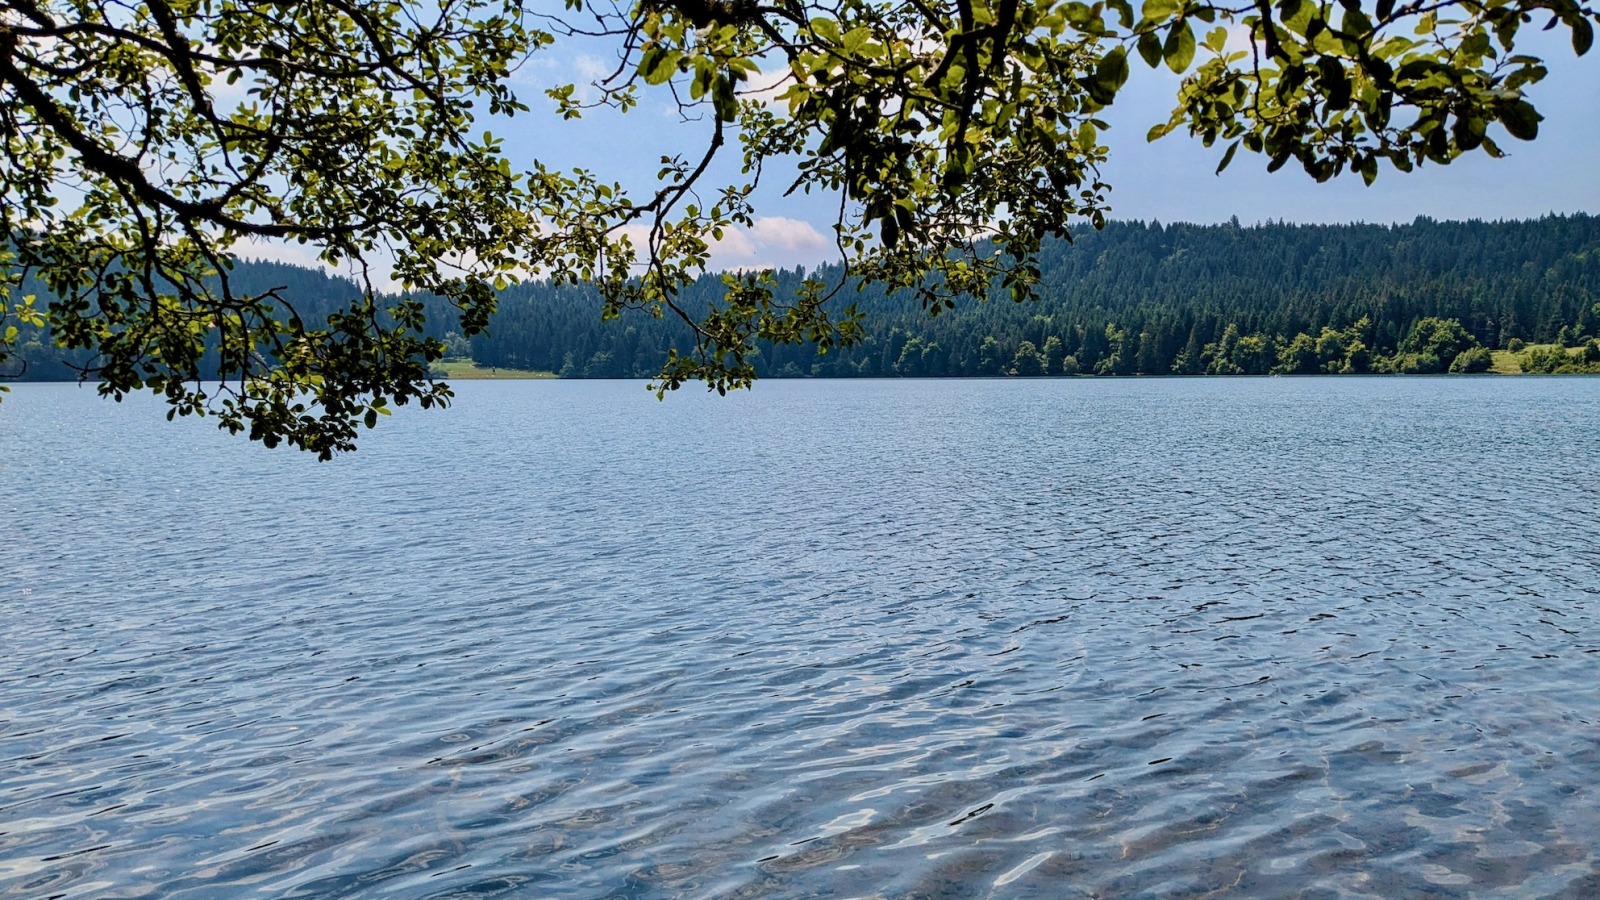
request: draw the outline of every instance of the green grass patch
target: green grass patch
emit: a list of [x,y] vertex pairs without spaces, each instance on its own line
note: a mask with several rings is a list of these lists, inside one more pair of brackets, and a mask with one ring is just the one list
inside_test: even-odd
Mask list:
[[1520,363],[1520,354],[1507,350],[1496,350],[1491,352],[1493,363],[1489,372],[1499,374],[1522,374]]
[[[1547,352],[1556,348],[1556,344],[1529,344],[1519,351],[1497,350],[1492,352],[1493,363],[1490,372],[1501,374],[1525,374],[1522,363],[1529,354],[1536,351]],[[1564,348],[1564,353],[1576,363],[1582,363],[1583,347]]]
[[432,365],[436,377],[441,377],[447,380],[511,380],[556,378],[556,374],[551,372],[533,371],[503,368],[480,367],[472,361],[459,359],[436,362]]

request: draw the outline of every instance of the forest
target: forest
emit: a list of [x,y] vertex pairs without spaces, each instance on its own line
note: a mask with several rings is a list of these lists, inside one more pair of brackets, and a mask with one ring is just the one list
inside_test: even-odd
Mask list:
[[[1491,351],[1537,345],[1522,358],[1524,371],[1600,371],[1600,216],[1555,214],[1533,221],[1453,222],[1422,218],[1400,225],[1111,223],[1046,245],[1038,260],[1041,275],[1036,301],[970,298],[933,317],[907,297],[847,285],[833,303],[855,304],[865,316],[866,338],[860,345],[819,354],[809,345],[762,345],[755,359],[760,377],[950,377],[999,375],[1265,375],[1265,374],[1485,372]],[[538,283],[513,285],[502,292],[488,333],[467,341],[452,332],[448,306],[430,303],[429,330],[480,366],[558,372],[563,378],[648,378],[657,374],[669,349],[693,346],[687,324],[632,312],[606,322],[594,289]],[[357,296],[357,288],[317,270],[264,262],[239,261],[232,278],[243,289],[282,288],[306,314]],[[44,334],[23,335],[18,354],[28,362],[25,379],[76,377]],[[691,307],[716,301],[724,287],[718,275],[707,275],[685,292]],[[774,274],[780,292],[808,277],[837,279],[837,269],[785,270]]]
[[[864,344],[819,356],[808,346],[764,346],[756,364],[763,377],[1235,374],[1481,371],[1488,368],[1488,350],[1520,348],[1520,343],[1583,346],[1600,325],[1600,217],[1580,215],[1505,222],[1443,222],[1422,218],[1405,225],[1205,225],[1120,222],[1047,245],[1039,260],[1042,278],[1036,301],[972,300],[933,317],[912,302],[871,288],[850,297],[866,315],[868,336]],[[481,365],[556,371],[566,377],[650,377],[669,347],[688,347],[690,337],[682,324],[639,316],[601,323],[598,297],[582,289],[523,285],[506,292],[490,334],[472,341],[471,356]],[[807,273],[792,270],[776,273],[781,288],[793,288]],[[1581,364],[1576,358],[1538,361],[1548,370]],[[697,302],[707,302],[721,282],[707,278]]]

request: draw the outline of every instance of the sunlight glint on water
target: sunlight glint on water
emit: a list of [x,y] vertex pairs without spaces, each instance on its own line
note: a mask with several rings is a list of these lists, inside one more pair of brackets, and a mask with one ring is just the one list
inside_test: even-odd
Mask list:
[[208,422],[163,423],[151,401],[112,406],[73,386],[21,385],[0,404],[6,538],[0,559],[0,897],[708,897],[1507,898],[1600,896],[1600,628],[1599,381],[1586,379],[1370,379],[772,382],[726,400],[690,392],[659,404],[636,383],[465,383],[451,411],[397,414],[353,456],[328,464],[214,435]]

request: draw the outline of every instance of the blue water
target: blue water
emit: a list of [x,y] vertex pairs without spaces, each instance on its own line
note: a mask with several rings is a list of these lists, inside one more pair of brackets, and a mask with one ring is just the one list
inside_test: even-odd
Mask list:
[[638,383],[465,383],[447,412],[404,412],[369,434],[360,452],[329,464],[224,437],[204,422],[164,423],[153,400],[115,406],[71,385],[19,385],[0,405],[0,897],[1037,898],[1588,898],[1600,895],[1600,380],[1527,378],[764,382],[748,396],[652,398]]

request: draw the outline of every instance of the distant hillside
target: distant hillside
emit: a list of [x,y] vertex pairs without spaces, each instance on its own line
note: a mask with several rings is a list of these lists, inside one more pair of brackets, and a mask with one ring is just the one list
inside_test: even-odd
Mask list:
[[[764,376],[982,375],[1008,373],[1025,342],[1040,353],[1055,340],[1045,371],[1071,357],[1080,371],[1143,374],[1207,371],[1206,348],[1224,342],[1231,324],[1240,337],[1260,335],[1273,359],[1301,333],[1317,339],[1325,327],[1338,331],[1356,326],[1373,358],[1394,357],[1418,321],[1430,317],[1458,320],[1481,345],[1498,350],[1515,338],[1535,344],[1594,334],[1600,321],[1592,309],[1600,296],[1600,217],[1580,215],[1507,222],[1438,222],[1423,218],[1407,225],[1169,225],[1116,222],[1046,246],[1040,260],[1043,278],[1038,302],[967,302],[933,319],[908,300],[871,289],[851,297],[867,315],[870,337],[864,346],[818,356],[808,347],[765,347],[758,368]],[[528,285],[507,292],[490,336],[473,340],[473,354],[480,364],[560,371],[570,376],[647,377],[656,372],[667,346],[689,346],[688,330],[679,323],[636,316],[601,324],[598,298],[586,290]],[[787,271],[779,282],[794,284],[801,274]]]
[[[840,305],[855,301],[866,315],[870,337],[864,345],[819,356],[808,347],[764,347],[757,365],[762,376],[883,376],[1095,373],[1146,374],[1294,371],[1428,371],[1449,367],[1452,354],[1473,344],[1495,351],[1516,341],[1577,345],[1600,330],[1600,216],[1577,215],[1508,222],[1439,222],[1424,218],[1407,225],[1215,225],[1117,223],[1046,245],[1040,260],[1043,279],[1038,302],[969,301],[933,319],[905,298],[874,289],[841,294]],[[691,346],[688,328],[678,321],[635,314],[602,323],[598,296],[590,289],[530,284],[505,290],[489,334],[471,340],[470,353],[478,365],[556,371],[568,377],[650,377],[657,372],[668,348]],[[318,272],[276,263],[240,262],[233,277],[247,287],[285,286],[289,297],[314,309],[329,308],[353,294],[354,285]],[[24,349],[31,378],[70,377],[42,336],[32,336]],[[706,303],[721,287],[709,276],[689,291],[686,303]],[[431,326],[440,338],[450,331],[448,308],[438,306]],[[1462,334],[1446,339],[1435,320],[1459,321]],[[780,285],[798,284],[802,272],[779,272]]]
[[[361,295],[355,283],[320,270],[276,262],[240,260],[230,274],[235,290],[241,293],[258,293],[279,287],[307,319],[318,320]],[[21,380],[71,380],[77,378],[77,371],[68,364],[87,365],[92,360],[85,352],[67,353],[56,347],[45,333],[22,326],[15,359],[6,366],[14,371],[18,360],[26,363]],[[41,282],[24,282],[22,293],[49,297],[49,292]]]

